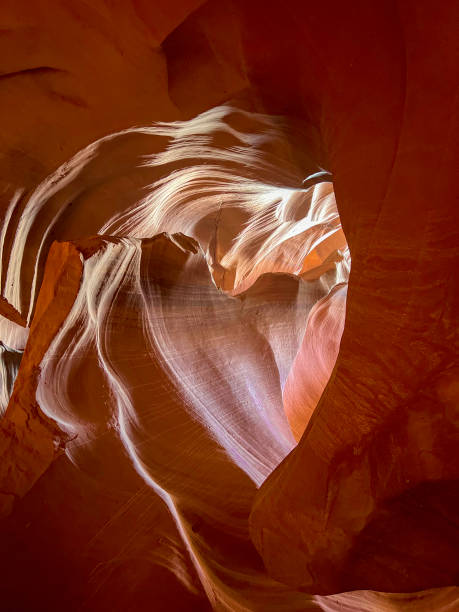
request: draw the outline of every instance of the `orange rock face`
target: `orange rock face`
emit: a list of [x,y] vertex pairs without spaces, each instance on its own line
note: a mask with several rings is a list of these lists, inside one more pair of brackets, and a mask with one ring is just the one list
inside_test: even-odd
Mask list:
[[348,4],[227,0],[77,4],[55,1],[5,3],[1,33],[0,105],[3,119],[0,164],[0,456],[1,599],[5,609],[88,610],[349,611],[451,611],[459,607],[459,496],[458,219],[455,173],[459,163],[457,90],[459,58],[454,25],[459,17],[457,3],[422,0]]

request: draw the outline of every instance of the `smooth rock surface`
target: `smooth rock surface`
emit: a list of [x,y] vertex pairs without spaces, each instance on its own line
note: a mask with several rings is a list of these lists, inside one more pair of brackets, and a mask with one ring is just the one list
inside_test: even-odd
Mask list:
[[365,3],[240,0],[173,0],[85,3],[4,1],[0,34],[0,219],[0,337],[1,347],[0,496],[2,555],[0,597],[6,610],[197,610],[452,611],[458,608],[458,407],[459,227],[456,172],[459,165],[457,3],[412,0]]

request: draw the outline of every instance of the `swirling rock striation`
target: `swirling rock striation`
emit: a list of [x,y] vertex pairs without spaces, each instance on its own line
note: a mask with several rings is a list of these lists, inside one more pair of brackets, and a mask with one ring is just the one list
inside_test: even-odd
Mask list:
[[338,2],[184,1],[75,4],[57,1],[5,3],[0,82],[5,117],[0,164],[0,339],[1,343],[0,502],[3,554],[1,589],[5,609],[30,609],[40,602],[46,609],[205,610],[454,610],[458,604],[458,407],[457,263],[459,242],[455,172],[458,160],[456,2],[435,5],[429,0],[344,4]]

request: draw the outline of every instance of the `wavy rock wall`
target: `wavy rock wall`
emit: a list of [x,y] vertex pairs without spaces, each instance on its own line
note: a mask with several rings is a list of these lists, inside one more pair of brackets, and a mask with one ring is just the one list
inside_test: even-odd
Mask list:
[[185,2],[81,5],[58,2],[5,3],[1,38],[4,49],[0,78],[2,114],[1,201],[1,318],[0,527],[4,544],[0,588],[6,609],[157,610],[454,610],[458,605],[457,393],[457,214],[453,177],[457,162],[457,50],[453,28],[458,9],[451,1],[435,7],[430,1],[344,5],[337,3]]

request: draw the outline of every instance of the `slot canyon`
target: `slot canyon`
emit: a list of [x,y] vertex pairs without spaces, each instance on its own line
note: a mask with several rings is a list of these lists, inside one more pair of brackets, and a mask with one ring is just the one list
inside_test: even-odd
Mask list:
[[459,3],[455,0],[322,0],[0,0],[0,610],[7,612],[310,612],[459,612],[459,208],[457,180],[459,165]]

